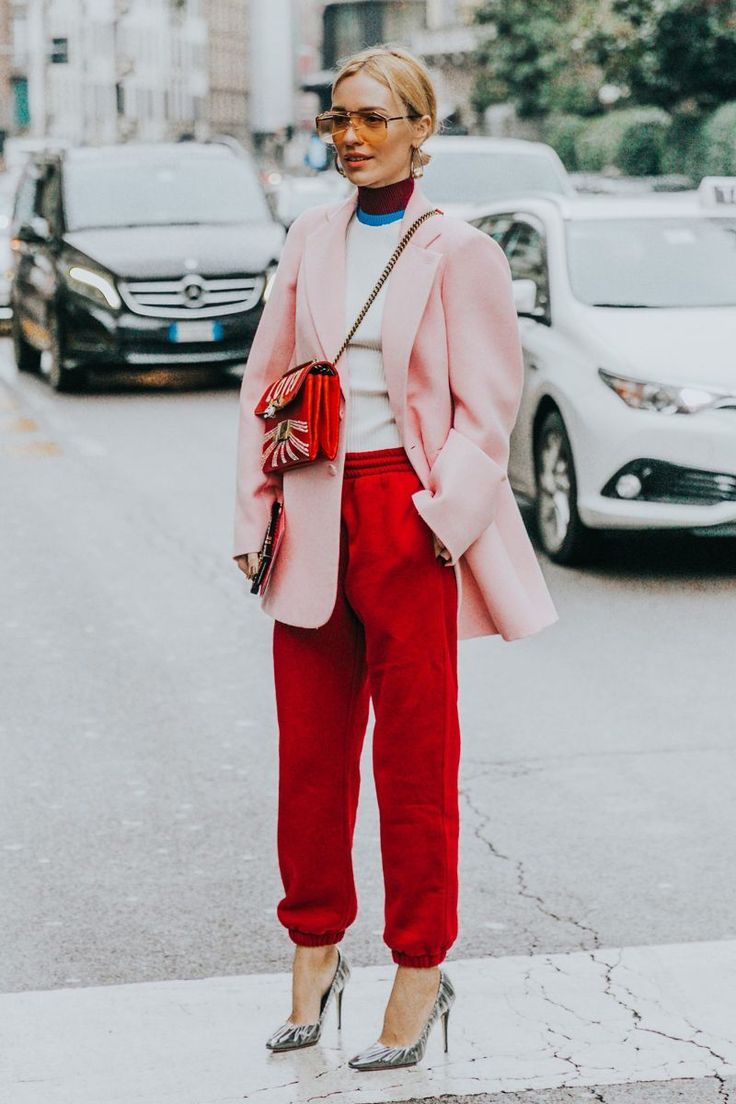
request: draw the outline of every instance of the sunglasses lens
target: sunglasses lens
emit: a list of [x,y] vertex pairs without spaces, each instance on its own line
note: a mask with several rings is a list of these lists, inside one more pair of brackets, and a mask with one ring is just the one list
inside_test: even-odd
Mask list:
[[385,121],[381,116],[371,115],[369,114],[361,119],[359,126],[359,131],[364,140],[370,144],[375,146],[383,142],[387,136],[387,125]]
[[370,113],[366,115],[355,113],[350,117],[336,114],[330,114],[316,118],[316,127],[319,137],[328,143],[340,142],[346,133],[351,122],[357,137],[374,145],[383,141],[387,135],[386,121],[380,116]]
[[333,139],[334,129],[332,120],[328,117],[317,117],[316,122],[316,130],[319,137],[326,143],[332,143]]

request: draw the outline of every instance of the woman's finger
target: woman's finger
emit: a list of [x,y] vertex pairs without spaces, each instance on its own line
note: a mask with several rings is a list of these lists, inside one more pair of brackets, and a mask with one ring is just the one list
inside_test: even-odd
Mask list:
[[250,580],[257,570],[258,564],[259,553],[248,553],[237,557],[236,561],[239,568]]

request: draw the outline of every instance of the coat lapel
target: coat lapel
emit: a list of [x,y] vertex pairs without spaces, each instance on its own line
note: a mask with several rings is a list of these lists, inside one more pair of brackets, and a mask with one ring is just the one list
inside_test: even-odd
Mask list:
[[[423,222],[409,241],[388,278],[381,326],[383,361],[388,391],[400,430],[403,436],[407,374],[410,356],[416,335],[442,255],[439,251],[426,248],[440,235],[443,219],[439,216],[434,216]],[[415,185],[401,223],[400,236],[426,211],[436,208]]]
[[[407,370],[412,347],[434,278],[441,254],[426,248],[440,233],[441,218],[433,217],[425,221],[413,235],[393,269],[386,282],[382,326],[383,361],[389,395],[396,415],[403,420]],[[326,212],[326,218],[306,238],[304,253],[306,296],[321,350],[316,354],[332,361],[354,320],[345,315],[346,250],[345,245],[347,225],[357,208],[357,189],[346,201]],[[419,216],[434,207],[416,183],[400,225],[400,238]],[[347,392],[346,352],[337,363],[343,394]]]

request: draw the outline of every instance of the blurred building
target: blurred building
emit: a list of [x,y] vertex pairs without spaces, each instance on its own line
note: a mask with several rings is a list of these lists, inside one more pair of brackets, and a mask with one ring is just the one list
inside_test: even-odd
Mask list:
[[27,102],[27,128],[33,135],[67,139],[72,142],[94,143],[133,139],[156,140],[205,130],[208,90],[207,26],[201,10],[201,0],[14,0],[13,24],[16,121],[22,127],[22,104]]
[[296,63],[295,6],[292,0],[250,0],[250,51],[249,58],[250,78],[251,132],[256,150],[267,159],[274,155],[278,158],[286,142],[291,138],[295,119]]
[[334,0],[324,5],[323,61],[326,68],[335,68],[341,59],[370,45],[387,41],[400,42],[408,46],[414,34],[426,24],[427,0]]
[[445,133],[461,133],[476,130],[478,121],[471,105],[471,94],[476,71],[473,56],[481,40],[482,28],[473,24],[474,11],[482,0],[427,0],[427,25],[412,37],[411,47],[425,62],[431,70],[440,100],[440,114],[445,124]]
[[245,144],[249,143],[250,95],[250,9],[246,0],[204,0],[203,14],[207,25],[209,40],[209,89],[207,117],[212,132],[232,135]]
[[439,117],[446,122],[448,133],[475,129],[476,119],[470,104],[470,95],[474,73],[471,56],[479,40],[479,29],[473,25],[473,12],[482,0],[334,0],[320,4],[313,0],[299,0],[301,8],[322,23],[322,44],[320,64],[301,76],[300,88],[315,94],[319,111],[329,106],[331,83],[342,59],[368,46],[388,42],[403,45],[423,59],[430,70],[438,95]]
[[0,156],[2,152],[2,146],[5,136],[13,126],[12,104],[13,100],[12,79],[12,25],[10,0],[0,0]]

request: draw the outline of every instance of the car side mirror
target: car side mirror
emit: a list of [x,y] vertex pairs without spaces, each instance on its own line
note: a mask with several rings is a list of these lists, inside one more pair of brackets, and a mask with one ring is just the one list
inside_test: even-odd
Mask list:
[[536,318],[540,317],[543,313],[537,306],[537,299],[538,289],[535,281],[528,278],[521,278],[512,280],[513,299],[517,314],[520,316]]
[[22,224],[18,229],[16,236],[17,239],[28,244],[36,244],[47,242],[50,236],[50,227],[46,218],[42,216],[34,216],[29,221]]

